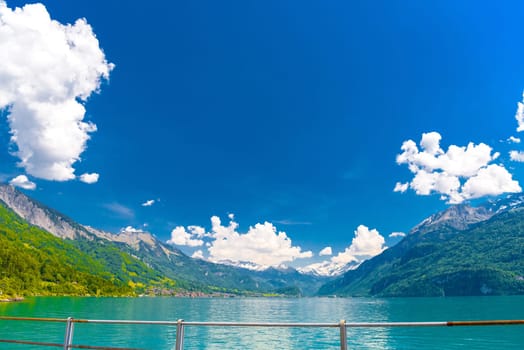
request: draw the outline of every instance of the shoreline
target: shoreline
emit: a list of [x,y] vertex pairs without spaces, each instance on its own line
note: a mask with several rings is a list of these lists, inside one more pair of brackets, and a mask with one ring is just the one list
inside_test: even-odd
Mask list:
[[4,298],[0,299],[0,302],[20,302],[25,300],[25,298],[23,297],[15,297],[11,298]]

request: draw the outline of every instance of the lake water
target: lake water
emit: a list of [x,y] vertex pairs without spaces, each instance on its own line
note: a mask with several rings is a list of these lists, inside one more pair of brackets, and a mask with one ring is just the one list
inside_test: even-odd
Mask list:
[[[32,298],[20,303],[0,303],[0,315],[7,316],[106,319],[213,321],[338,323],[341,319],[352,322],[437,321],[507,319],[524,319],[524,296],[504,297],[418,298],[369,299],[365,298],[309,298],[291,299],[269,298],[188,299],[184,298],[84,298],[50,297]],[[480,327],[399,328],[348,329],[348,349],[502,349],[507,350],[524,348],[524,326],[484,326]],[[339,349],[339,330],[335,328],[317,329],[275,328],[228,328],[186,327],[184,349]],[[152,349],[175,349],[176,327],[152,325],[145,326],[125,325],[75,324],[74,344]],[[65,323],[47,323],[0,321],[0,339],[20,339],[58,343],[63,342]],[[51,349],[41,347],[0,343],[0,349]]]

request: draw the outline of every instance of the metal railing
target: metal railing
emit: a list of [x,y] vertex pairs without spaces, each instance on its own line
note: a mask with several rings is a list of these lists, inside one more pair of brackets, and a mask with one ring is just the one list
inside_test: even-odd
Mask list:
[[347,333],[347,328],[383,328],[406,327],[423,327],[492,326],[524,325],[524,320],[497,320],[463,321],[425,322],[346,322],[344,319],[337,323],[284,323],[244,322],[190,322],[180,319],[176,321],[153,321],[131,320],[103,320],[75,319],[71,317],[66,319],[54,318],[38,318],[18,317],[0,316],[0,321],[23,321],[46,322],[61,322],[66,324],[64,339],[64,343],[50,343],[34,341],[9,339],[0,339],[0,343],[39,345],[45,347],[60,347],[65,350],[72,349],[124,350],[141,350],[143,349],[115,347],[96,346],[73,344],[74,327],[75,323],[108,324],[133,325],[159,325],[176,327],[176,339],[175,350],[183,350],[184,342],[184,335],[185,327],[189,326],[196,327],[248,327],[271,328],[339,328],[340,332],[340,350],[348,350]]

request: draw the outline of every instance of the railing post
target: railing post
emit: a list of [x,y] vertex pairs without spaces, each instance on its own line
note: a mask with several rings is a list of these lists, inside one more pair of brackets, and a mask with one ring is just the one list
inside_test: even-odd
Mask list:
[[345,320],[341,320],[339,324],[340,330],[340,349],[343,350],[347,350],[347,333],[346,322]]
[[178,350],[183,350],[184,334],[184,330],[183,319],[179,319],[177,322],[176,340],[176,344],[175,349]]
[[73,319],[72,317],[68,317],[67,320],[65,335],[64,340],[64,345],[63,349],[65,350],[69,350],[71,347],[73,339],[74,324]]

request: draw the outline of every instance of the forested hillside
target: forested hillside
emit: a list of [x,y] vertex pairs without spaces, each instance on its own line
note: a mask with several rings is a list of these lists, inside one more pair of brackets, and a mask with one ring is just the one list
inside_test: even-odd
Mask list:
[[[194,292],[210,294],[217,293],[252,295],[313,295],[328,278],[302,274],[291,268],[283,269],[272,268],[262,271],[257,271],[191,258],[175,247],[162,242],[151,233],[142,231],[111,233],[84,226],[55,210],[29,197],[10,185],[0,184],[0,203],[5,204],[6,214],[4,225],[20,235],[12,235],[21,243],[28,243],[36,249],[48,249],[49,244],[54,247],[49,253],[57,262],[74,267],[76,271],[95,273],[102,271],[104,275],[115,283],[130,287],[133,293],[170,294],[181,292]],[[47,238],[43,240],[45,244],[37,243],[35,235],[27,235],[27,230],[39,228],[38,232],[52,233],[52,245]],[[26,290],[40,295],[39,289],[30,288]],[[85,270],[99,265],[98,271]],[[63,247],[62,251],[56,251],[57,246]],[[80,250],[84,255],[77,255]],[[84,261],[88,258],[94,262]]]
[[476,223],[463,230],[439,226],[434,230],[414,232],[398,245],[385,251],[380,255],[364,263],[356,270],[346,273],[342,278],[324,285],[320,290],[320,295],[365,296],[447,296],[524,294],[524,207],[518,207],[493,216],[487,220]]
[[175,282],[163,277],[138,260],[110,245],[92,245],[88,241],[80,242],[60,239],[34,226],[30,225],[0,203],[0,300],[11,296],[30,295],[132,295],[147,292],[149,288],[156,286],[164,288],[175,288]]

